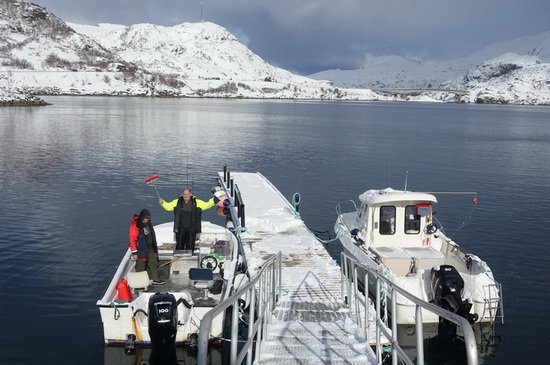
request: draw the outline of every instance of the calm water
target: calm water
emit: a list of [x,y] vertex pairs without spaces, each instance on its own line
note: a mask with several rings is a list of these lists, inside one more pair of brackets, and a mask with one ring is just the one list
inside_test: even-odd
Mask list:
[[[3,294],[0,298],[0,364],[103,364],[105,360],[101,323],[95,303],[104,290],[127,246],[127,229],[131,215],[147,206],[157,223],[173,218],[157,206],[154,190],[143,183],[144,178],[159,172],[158,188],[165,199],[175,198],[188,179],[198,197],[207,199],[216,174],[225,163],[236,171],[260,171],[289,198],[296,192],[302,193],[302,218],[314,230],[332,230],[336,203],[356,197],[367,188],[403,187],[407,170],[409,189],[428,191],[478,191],[480,204],[472,213],[471,197],[442,196],[436,213],[450,235],[472,214],[469,223],[453,235],[455,240],[487,261],[504,287],[506,324],[498,330],[500,344],[495,355],[485,360],[485,364],[550,364],[547,305],[550,301],[550,262],[547,242],[550,232],[550,108],[382,103],[342,103],[82,97],[46,98],[55,105],[38,108],[0,108],[0,215],[2,219],[0,281]],[[108,356],[110,364],[129,359]],[[216,222],[216,217],[209,211],[205,217]],[[329,250],[336,255],[340,247],[333,245]]]

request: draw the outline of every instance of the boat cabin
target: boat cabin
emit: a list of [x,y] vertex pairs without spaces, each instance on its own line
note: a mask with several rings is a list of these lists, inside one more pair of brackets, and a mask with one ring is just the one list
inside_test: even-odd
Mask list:
[[432,227],[432,207],[437,201],[434,195],[423,193],[398,191],[391,189],[383,190],[369,190],[360,196],[361,204],[358,216],[358,223],[359,235],[364,241],[367,246],[400,247],[421,247],[430,245],[430,231]]

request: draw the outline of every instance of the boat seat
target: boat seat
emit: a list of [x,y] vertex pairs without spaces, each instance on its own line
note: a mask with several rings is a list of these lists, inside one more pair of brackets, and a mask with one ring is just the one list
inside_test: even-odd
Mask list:
[[148,274],[147,271],[133,272],[133,271],[128,273],[127,278],[128,284],[130,288],[134,290],[138,289],[142,289],[144,290],[148,288],[150,284],[150,279]]

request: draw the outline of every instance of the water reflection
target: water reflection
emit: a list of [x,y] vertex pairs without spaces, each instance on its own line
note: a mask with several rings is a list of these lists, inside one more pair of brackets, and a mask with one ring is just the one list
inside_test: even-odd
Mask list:
[[[178,347],[174,349],[169,358],[163,357],[153,352],[152,348],[137,348],[135,354],[127,355],[122,347],[105,347],[104,352],[104,364],[107,365],[196,365],[196,353],[186,349]],[[216,365],[222,365],[222,353],[220,349],[214,349],[209,352],[209,364]]]
[[[439,324],[425,324],[423,327],[424,364],[429,365],[439,365],[443,364],[454,365],[467,365],[465,345],[461,337],[461,332],[459,331],[454,335],[450,335],[446,328],[441,328]],[[501,341],[501,336],[497,334],[495,324],[483,323],[474,323],[473,327],[478,353],[479,363],[482,364],[488,359],[496,355]],[[417,360],[417,352],[416,343],[417,339],[415,325],[398,325],[398,340],[400,344],[409,357],[415,361]]]

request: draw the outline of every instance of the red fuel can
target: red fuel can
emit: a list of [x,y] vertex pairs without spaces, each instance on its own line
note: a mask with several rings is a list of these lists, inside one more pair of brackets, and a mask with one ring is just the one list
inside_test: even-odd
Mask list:
[[133,301],[132,300],[132,296],[128,284],[127,280],[123,279],[122,279],[118,282],[117,286],[118,298],[120,300],[126,300],[129,302]]

